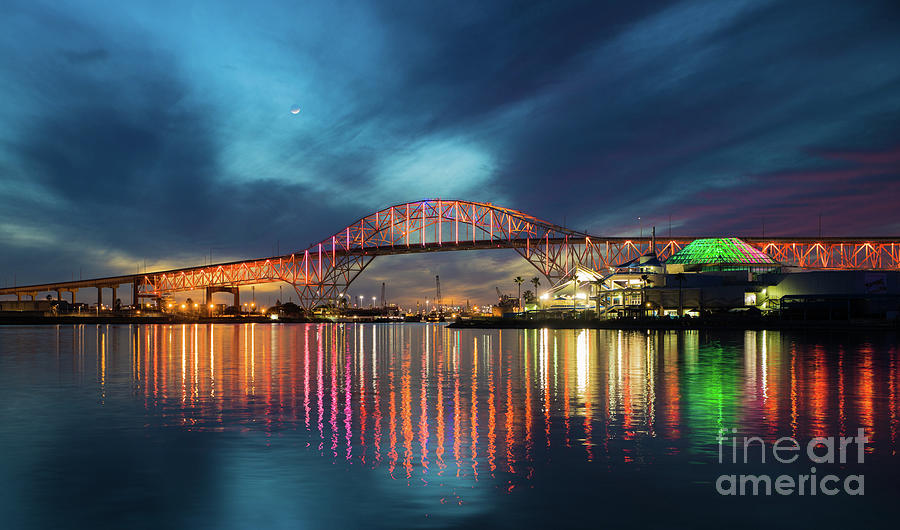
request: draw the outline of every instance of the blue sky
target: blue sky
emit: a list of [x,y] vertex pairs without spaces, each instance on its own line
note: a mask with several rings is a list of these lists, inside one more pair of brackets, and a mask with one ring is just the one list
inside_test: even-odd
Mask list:
[[[900,235],[900,9],[895,2],[559,2],[536,4],[517,2],[49,2],[12,0],[4,3],[0,37],[0,278],[5,285],[132,272],[146,261],[149,268],[202,263],[211,252],[215,261],[300,249],[389,204],[430,197],[491,201],[602,236],[637,233],[637,217],[677,234],[757,234],[765,220],[767,234],[814,235],[821,212],[824,235]],[[397,300],[423,299],[433,292],[433,274],[440,274],[450,296],[491,301],[494,284],[512,292],[511,276],[534,273],[514,253],[496,252],[377,259],[351,292],[374,295],[384,280]]]

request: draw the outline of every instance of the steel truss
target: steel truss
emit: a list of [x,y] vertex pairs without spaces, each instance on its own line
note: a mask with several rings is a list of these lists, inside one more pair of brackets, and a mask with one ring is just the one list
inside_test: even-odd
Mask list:
[[[514,249],[553,284],[570,277],[578,265],[601,272],[648,252],[652,243],[649,238],[598,237],[566,228],[508,208],[470,201],[433,199],[394,205],[357,220],[342,230],[300,252],[266,258],[156,272],[140,275],[0,289],[0,294],[29,294],[33,291],[56,290],[86,286],[106,286],[113,281],[135,284],[135,297],[159,297],[168,293],[218,287],[228,288],[272,282],[286,282],[294,287],[303,306],[309,308],[344,295],[351,284],[376,256],[425,252],[504,248]],[[810,268],[835,269],[900,269],[900,238],[751,238],[742,238],[784,264]],[[659,259],[665,259],[696,239],[692,237],[658,238],[655,242]]]
[[[350,284],[376,256],[424,252],[497,248],[516,248],[550,279],[562,278],[575,269],[574,254],[565,250],[571,247],[564,242],[584,240],[588,235],[573,231],[516,211],[484,203],[435,199],[401,204],[389,207],[356,221],[341,231],[299,253],[275,257],[154,273],[142,275],[139,282],[139,297],[157,297],[164,293],[201,289],[213,286],[237,286],[282,281],[293,285],[303,306],[308,308],[344,296]],[[544,251],[538,249],[539,243],[544,243]]]

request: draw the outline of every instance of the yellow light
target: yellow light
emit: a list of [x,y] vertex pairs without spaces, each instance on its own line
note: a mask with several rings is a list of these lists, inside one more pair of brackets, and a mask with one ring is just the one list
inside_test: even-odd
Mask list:
[[186,309],[186,304],[182,304],[181,307],[182,309]]
[[214,309],[215,305],[214,307],[214,304],[209,304],[209,308],[212,309]]
[[172,302],[171,304],[170,302],[168,305],[168,308],[172,308],[173,306]]
[[[540,297],[541,300],[545,300],[549,299],[549,293],[543,293]],[[477,305],[476,308],[477,310]]]
[[198,307],[198,303],[194,303],[194,308],[197,308]]
[[255,303],[251,303],[251,307],[255,307]]

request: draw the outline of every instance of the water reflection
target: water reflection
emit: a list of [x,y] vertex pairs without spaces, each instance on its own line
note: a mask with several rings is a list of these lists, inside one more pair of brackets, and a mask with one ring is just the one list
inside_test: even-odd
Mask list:
[[872,441],[870,451],[884,446],[894,453],[897,441],[897,367],[895,346],[853,342],[807,343],[777,332],[749,331],[722,337],[696,332],[636,332],[596,330],[457,331],[431,325],[252,325],[84,326],[57,329],[59,364],[83,380],[95,363],[98,399],[102,403],[129,392],[165,424],[191,430],[253,430],[303,433],[305,446],[327,458],[385,470],[391,478],[413,484],[450,476],[475,480],[502,477],[510,490],[558,451],[621,464],[644,463],[673,454],[709,455],[718,429],[727,428],[768,438],[845,435],[863,426]]

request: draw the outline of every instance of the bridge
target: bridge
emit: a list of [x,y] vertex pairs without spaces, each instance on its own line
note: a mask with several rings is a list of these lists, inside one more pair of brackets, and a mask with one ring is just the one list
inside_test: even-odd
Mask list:
[[[40,293],[71,293],[73,303],[79,289],[96,289],[101,303],[104,288],[113,289],[112,301],[123,284],[131,285],[132,300],[155,299],[176,292],[206,290],[207,301],[213,292],[232,292],[239,307],[240,286],[277,282],[292,284],[303,307],[309,308],[342,295],[375,257],[398,254],[495,249],[514,249],[553,284],[571,276],[578,265],[601,272],[647,252],[652,244],[649,237],[628,238],[595,236],[551,223],[519,211],[487,203],[458,200],[429,199],[391,206],[355,221],[342,230],[302,251],[278,256],[130,275],[12,287],[0,289],[0,295],[30,296],[34,300]],[[815,269],[900,269],[900,237],[801,238],[772,238],[750,237],[741,239],[762,250],[783,264]],[[659,238],[656,243],[659,259],[665,259],[695,239],[691,237]]]

